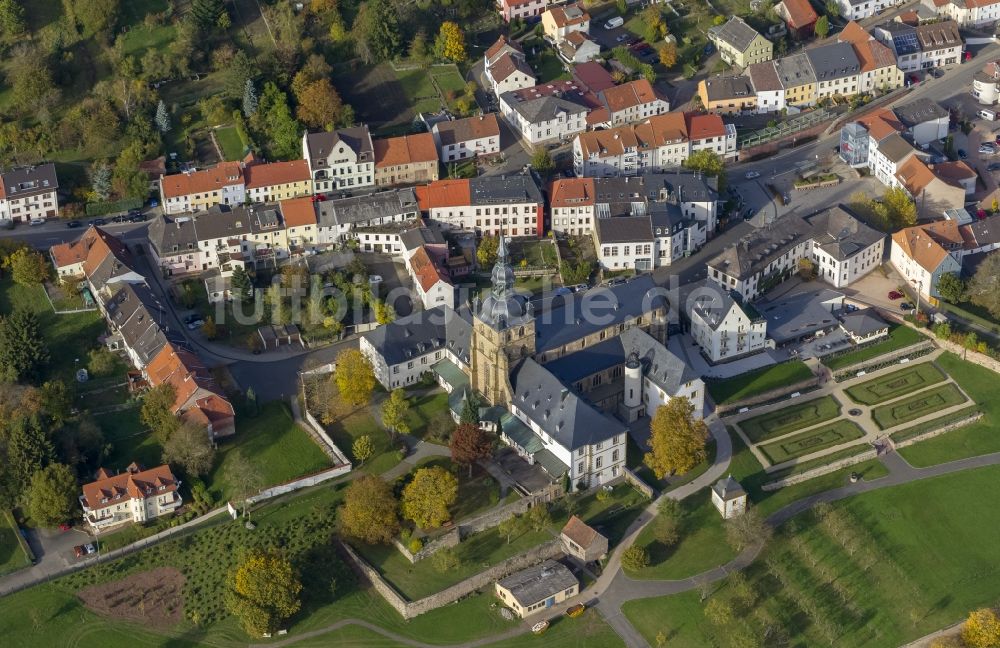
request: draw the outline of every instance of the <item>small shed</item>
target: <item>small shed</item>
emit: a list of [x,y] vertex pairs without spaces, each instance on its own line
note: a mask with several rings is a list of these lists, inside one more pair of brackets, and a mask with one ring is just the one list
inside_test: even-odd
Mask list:
[[575,557],[585,562],[591,562],[599,560],[607,554],[609,544],[607,538],[585,523],[578,517],[573,515],[561,531],[560,538],[567,554]]
[[741,515],[746,511],[747,501],[747,494],[740,484],[730,476],[718,481],[712,486],[712,502],[724,519],[730,519]]
[[559,603],[579,593],[579,582],[566,566],[553,560],[547,560],[539,564],[508,576],[496,582],[496,595],[522,619]]

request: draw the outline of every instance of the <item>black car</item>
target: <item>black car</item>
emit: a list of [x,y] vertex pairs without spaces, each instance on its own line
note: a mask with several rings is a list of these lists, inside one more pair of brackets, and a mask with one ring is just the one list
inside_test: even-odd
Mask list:
[[113,220],[114,223],[124,223],[128,221],[128,217],[125,215],[118,215],[120,216],[116,216]]
[[82,225],[81,221],[77,220],[73,220],[66,223],[66,227],[71,228],[78,228],[82,226]]
[[988,167],[988,171],[995,171],[1000,170],[1000,162],[993,162],[995,163],[991,163]]
[[145,221],[145,215],[139,214],[132,215],[127,218],[128,222],[132,223],[143,222]]
[[908,302],[902,302],[900,305],[900,310],[904,312],[908,312],[914,308],[913,304],[912,304]]
[[107,224],[107,223],[106,219],[102,218],[97,218],[93,220],[92,219],[91,224],[97,226],[102,226]]
[[958,149],[957,153],[959,158],[963,160],[967,159],[968,156],[966,151],[963,149]]

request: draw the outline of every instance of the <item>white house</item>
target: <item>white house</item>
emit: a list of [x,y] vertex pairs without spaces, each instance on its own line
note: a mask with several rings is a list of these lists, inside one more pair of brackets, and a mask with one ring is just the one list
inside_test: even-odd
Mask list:
[[767,321],[750,305],[740,305],[729,292],[713,282],[707,280],[702,282],[690,292],[685,306],[690,323],[691,336],[707,359],[715,363],[760,352],[774,345],[767,339]]
[[212,168],[200,170],[191,170],[180,173],[159,177],[159,187],[163,211],[167,214],[202,211],[218,205],[242,205],[247,199],[245,183],[242,167],[239,162],[224,162]]
[[178,491],[181,482],[176,479],[166,464],[145,471],[133,463],[125,472],[114,475],[102,468],[97,472],[97,480],[84,485],[79,499],[85,521],[96,533],[113,526],[130,522],[146,522],[176,511],[182,505],[182,499]]
[[770,60],[749,65],[745,71],[756,94],[756,109],[758,113],[778,112],[785,109],[785,90],[778,76],[774,61]]
[[586,130],[587,126],[586,118],[589,111],[586,106],[556,96],[548,95],[523,97],[521,92],[508,92],[500,95],[500,110],[509,123],[525,142],[532,146],[555,141],[566,140]]
[[544,199],[533,176],[525,174],[506,176],[483,176],[470,179],[442,180],[415,189],[421,212],[445,230],[461,230],[474,231],[479,234],[541,237],[544,233]]
[[747,503],[747,494],[738,482],[730,476],[725,479],[721,479],[712,486],[712,503],[724,519],[730,519],[741,515],[746,511]]
[[953,20],[961,26],[966,27],[979,27],[1000,21],[1000,1],[994,0],[977,0],[973,2],[967,2],[963,0],[922,0],[922,5],[932,11],[936,12],[939,16]]
[[453,309],[455,305],[455,288],[446,274],[436,263],[423,246],[420,246],[413,255],[404,256],[407,268],[414,284],[414,288],[425,309],[429,309],[441,306],[446,306]]
[[885,235],[864,224],[840,206],[835,206],[805,219],[812,227],[809,257],[815,264],[818,277],[838,288],[846,287],[881,265],[884,255]]
[[[981,71],[976,73],[973,79],[973,88],[972,93],[981,104],[992,105],[996,103],[1000,97],[1000,61],[992,61],[985,65]],[[1000,1],[996,6],[1000,7]]]
[[474,158],[481,155],[492,155],[500,152],[500,135],[499,124],[495,113],[436,123],[431,129],[438,149],[440,160],[445,163]]
[[943,274],[961,272],[961,260],[964,242],[956,221],[944,220],[907,228],[892,234],[890,261],[903,278],[926,299],[939,297],[937,290],[937,282]]
[[946,138],[949,130],[949,112],[943,108],[934,100],[927,98],[922,98],[894,107],[893,111],[916,145],[921,146],[928,145],[932,142]]
[[576,31],[571,33],[558,44],[557,48],[557,52],[562,60],[569,64],[575,64],[582,63],[594,60],[600,57],[601,47],[599,43],[585,32]]
[[607,113],[606,126],[619,126],[623,124],[639,121],[669,112],[670,108],[668,101],[657,93],[650,82],[645,79],[638,79],[597,92],[597,96]]
[[580,3],[553,6],[546,10],[542,15],[541,21],[545,36],[557,45],[574,33],[589,33],[591,18]]
[[305,133],[302,140],[303,156],[307,162],[313,185],[313,193],[337,192],[354,190],[374,186],[375,182],[375,159],[373,143],[367,126],[363,125],[329,132]]
[[21,167],[0,173],[0,220],[9,220],[15,223],[24,223],[41,221],[58,216],[58,180],[54,163],[41,164],[43,165]]

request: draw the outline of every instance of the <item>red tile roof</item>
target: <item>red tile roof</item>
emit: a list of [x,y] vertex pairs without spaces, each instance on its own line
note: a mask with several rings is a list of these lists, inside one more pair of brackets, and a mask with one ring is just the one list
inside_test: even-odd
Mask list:
[[99,227],[93,227],[96,236],[90,246],[86,259],[83,264],[84,274],[89,277],[104,261],[109,255],[113,255],[126,266],[130,256],[126,247],[115,237],[109,234]]
[[287,228],[317,224],[317,218],[315,204],[310,196],[284,200],[279,203],[281,213]]
[[243,172],[240,162],[223,162],[213,168],[187,173],[182,173],[161,177],[163,195],[165,199],[220,190],[222,187],[240,184],[244,183]]
[[594,182],[593,178],[570,178],[566,179],[558,179],[552,182],[549,189],[550,208],[570,207],[593,204],[595,195]]
[[421,287],[424,293],[428,292],[434,285],[441,281],[449,283],[445,274],[436,266],[423,246],[419,246],[410,260],[410,264],[415,276]]
[[604,90],[602,94],[607,108],[613,113],[656,101],[659,97],[648,80],[640,79]]
[[596,530],[585,523],[574,514],[560,532],[581,548],[586,549],[590,547],[600,534]]
[[245,167],[244,171],[246,186],[248,190],[294,183],[305,182],[311,179],[309,168],[305,159],[264,164],[250,164]]
[[782,0],[787,16],[787,25],[794,29],[800,29],[815,23],[818,19],[818,16],[808,0]]
[[176,491],[178,484],[168,465],[162,465],[148,470],[128,471],[108,477],[108,471],[101,469],[98,474],[106,477],[84,485],[82,489],[85,505],[92,510],[100,509],[119,504],[126,498],[145,498]]
[[438,158],[437,151],[432,133],[420,133],[411,135],[381,139],[377,139],[373,141],[375,168],[381,168],[418,163],[437,162]]
[[715,137],[725,136],[726,132],[725,125],[720,115],[714,113],[702,114],[688,113],[685,115],[687,122],[687,130],[688,136],[692,141]]
[[471,191],[469,179],[450,179],[436,181],[414,188],[421,211],[427,211],[433,208],[465,206],[471,204]]
[[523,50],[520,44],[516,41],[510,41],[502,34],[498,39],[486,52],[486,58],[491,61],[506,47],[510,47],[519,52],[523,55]]

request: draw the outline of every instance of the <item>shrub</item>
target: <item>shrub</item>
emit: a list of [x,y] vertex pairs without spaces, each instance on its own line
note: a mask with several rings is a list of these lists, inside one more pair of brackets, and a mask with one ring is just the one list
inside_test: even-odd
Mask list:
[[640,571],[649,565],[649,555],[645,548],[633,545],[623,552],[621,560],[622,566],[629,571]]
[[597,492],[596,497],[597,501],[602,502],[607,501],[610,497],[610,492],[602,488]]
[[421,551],[423,547],[423,542],[418,538],[411,538],[408,543],[408,548],[411,554],[415,554]]

